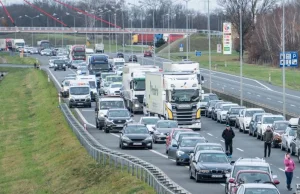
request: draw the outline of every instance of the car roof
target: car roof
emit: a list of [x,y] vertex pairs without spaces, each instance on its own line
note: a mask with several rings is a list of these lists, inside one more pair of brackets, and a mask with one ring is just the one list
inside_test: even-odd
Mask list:
[[272,115],[262,115],[262,117],[283,117],[283,115],[276,115],[270,114]]
[[158,118],[159,120],[159,117],[151,116],[147,117],[141,117],[141,119],[147,119],[150,118],[148,119],[154,118]]
[[264,159],[258,158],[239,158],[235,163],[234,165],[237,166],[235,165],[240,166],[264,166],[268,167],[270,166],[269,163],[267,163]]
[[246,108],[246,111],[259,110],[263,110],[264,112],[264,109],[260,108]]
[[220,153],[225,154],[224,151],[218,150],[200,150],[198,151],[201,155],[201,153]]
[[186,131],[188,132],[182,131],[184,132],[179,132],[178,135],[185,134],[199,134],[199,133],[192,131]]
[[197,143],[196,146],[206,145],[213,146],[218,146],[222,147],[222,145],[218,143],[210,143],[206,142],[208,143]]
[[128,109],[124,108],[111,108],[107,110],[109,111],[113,110],[114,111],[123,110],[127,110],[128,112]]
[[127,123],[126,126],[141,126],[145,127],[145,125],[138,123]]
[[109,85],[119,84],[122,84],[122,82],[113,82]]
[[237,175],[243,173],[259,173],[268,174],[269,176],[269,173],[265,171],[259,170],[239,170],[237,174]]
[[99,98],[99,101],[123,101],[123,99],[119,97],[103,97]]
[[202,135],[201,137],[197,136],[199,137],[183,137],[182,140],[185,139],[205,139]]
[[274,184],[269,184],[255,183],[247,183],[243,184],[244,188],[268,188],[273,189],[273,188],[277,189],[276,186],[272,185]]
[[177,121],[175,120],[160,120],[157,122],[172,122],[177,123]]

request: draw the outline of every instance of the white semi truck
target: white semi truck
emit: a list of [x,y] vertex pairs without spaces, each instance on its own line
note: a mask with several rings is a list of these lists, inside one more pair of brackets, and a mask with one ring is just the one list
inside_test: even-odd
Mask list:
[[199,99],[200,88],[199,90],[198,85],[197,75],[188,73],[180,72],[157,72],[155,73],[146,73],[146,84],[144,108],[146,108],[146,112],[151,115],[158,115],[158,116],[168,120],[176,120],[181,127],[194,129],[195,130],[201,130],[201,111]]
[[104,53],[104,44],[102,43],[98,44],[95,44],[95,48],[94,49],[96,53],[100,52],[98,53]]
[[123,67],[123,96],[125,103],[126,107],[134,113],[135,112],[139,111],[143,111],[143,109],[142,105],[145,92],[145,74],[148,72],[158,72],[159,70],[160,69],[156,66],[150,65],[145,65],[141,66],[140,64],[132,65],[128,65]]
[[24,49],[25,45],[25,43],[24,39],[13,39],[12,42],[12,50],[15,51],[22,51],[20,50]]

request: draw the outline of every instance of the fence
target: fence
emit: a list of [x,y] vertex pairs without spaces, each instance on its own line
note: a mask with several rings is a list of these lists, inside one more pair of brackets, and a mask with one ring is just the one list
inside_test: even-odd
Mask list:
[[153,187],[158,194],[190,194],[167,177],[168,176],[155,166],[140,159],[133,156],[114,151],[107,148],[102,145],[91,136],[84,128],[75,117],[72,113],[66,103],[61,103],[60,108],[64,115],[70,127],[80,142],[85,148],[88,152],[98,163],[104,165],[102,166],[108,165],[115,168],[117,170],[126,171],[141,180],[145,182],[152,187]]
[[[243,102],[243,106],[244,106],[248,108],[263,108],[266,112],[274,114],[282,114],[282,110],[276,109],[268,106],[264,104],[262,104],[246,99],[244,99]],[[218,95],[221,99],[226,100],[239,104],[240,102],[240,98],[239,96],[235,96],[231,94],[226,93],[225,91],[221,91],[214,89],[212,89],[212,92]],[[291,113],[286,112],[286,118],[287,120],[291,118],[299,117],[298,115]],[[209,93],[209,88],[202,86],[203,90],[208,93]]]

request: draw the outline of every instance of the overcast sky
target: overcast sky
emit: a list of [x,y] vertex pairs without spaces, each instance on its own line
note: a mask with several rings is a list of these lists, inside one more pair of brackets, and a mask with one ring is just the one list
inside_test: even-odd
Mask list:
[[[194,8],[192,9],[200,11],[203,13],[206,13],[207,11],[207,0],[190,0],[188,3],[188,7],[190,8]],[[1,0],[4,2],[6,1],[6,5],[12,4],[15,3],[23,3],[23,0]],[[218,7],[217,4],[217,0],[210,0],[210,6],[211,10],[212,10]],[[126,0],[131,3],[134,3],[138,4],[138,0]],[[174,0],[178,3],[181,2],[185,5],[185,1],[181,0]]]

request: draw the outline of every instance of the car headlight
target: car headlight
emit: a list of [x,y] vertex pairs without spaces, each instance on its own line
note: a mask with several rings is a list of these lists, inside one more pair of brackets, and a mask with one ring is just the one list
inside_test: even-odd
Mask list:
[[152,138],[153,137],[149,136],[144,140],[152,140]]
[[65,64],[62,65],[65,66]]
[[121,139],[124,140],[131,141],[127,136],[122,136]]
[[54,65],[57,66],[57,64]]
[[76,101],[72,98],[70,98],[70,102]]
[[209,170],[200,169],[198,172],[203,173],[209,173],[211,171]]
[[185,152],[179,150],[175,152],[177,153],[176,154],[179,156],[183,155]]

